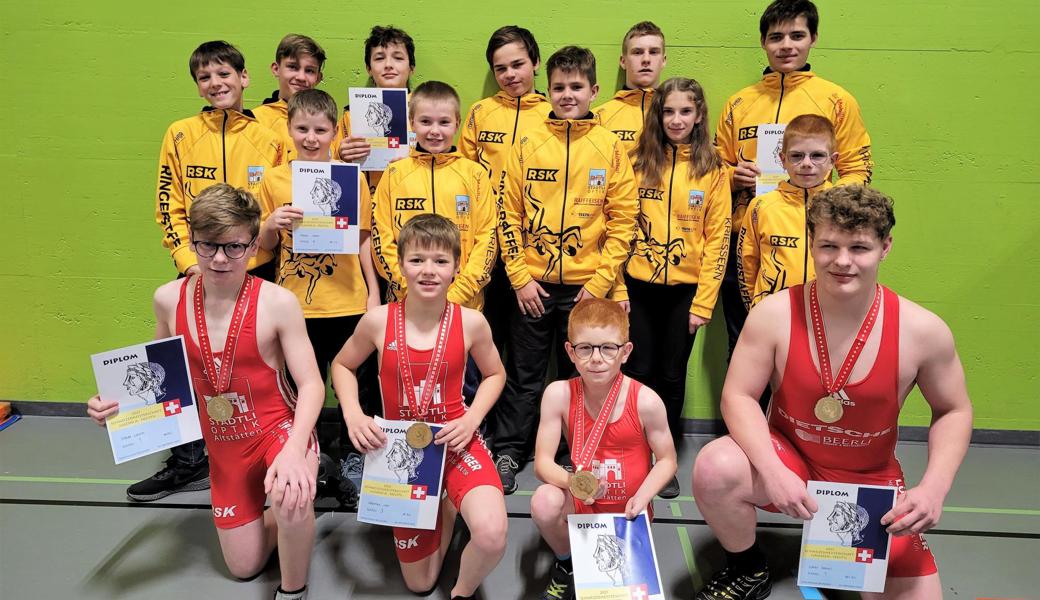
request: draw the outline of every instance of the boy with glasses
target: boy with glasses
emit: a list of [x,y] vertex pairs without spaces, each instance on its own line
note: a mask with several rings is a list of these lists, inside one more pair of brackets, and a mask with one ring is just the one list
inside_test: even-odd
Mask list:
[[[535,451],[535,474],[545,483],[536,489],[531,502],[532,518],[556,557],[549,584],[541,597],[546,600],[560,600],[573,597],[573,575],[567,520],[569,514],[623,513],[631,520],[645,510],[652,512],[652,500],[676,474],[677,460],[663,401],[653,390],[620,373],[632,350],[627,312],[615,301],[589,297],[578,303],[570,313],[565,350],[580,376],[550,384],[543,395]],[[566,437],[575,469],[573,473],[555,462],[562,434]]]
[[780,159],[790,178],[780,183],[776,189],[753,200],[738,234],[738,280],[745,307],[749,309],[767,296],[797,284],[803,284],[815,277],[808,241],[806,206],[816,194],[832,187],[829,176],[837,156],[834,130],[828,118],[817,115],[803,115],[795,118],[787,127],[782,142]]

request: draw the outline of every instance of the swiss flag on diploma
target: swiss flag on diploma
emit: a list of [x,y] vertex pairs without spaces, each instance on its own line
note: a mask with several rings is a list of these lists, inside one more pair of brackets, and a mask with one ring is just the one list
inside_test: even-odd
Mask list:
[[164,410],[165,416],[172,416],[181,413],[181,406],[179,400],[172,400],[163,403]]
[[397,137],[389,137],[388,140],[388,148],[393,149],[395,149],[399,147],[399,138]]
[[631,600],[647,600],[649,597],[648,586],[644,584],[630,586],[630,596]]
[[856,550],[855,558],[855,562],[868,563],[872,563],[873,555],[873,550],[868,548],[861,548]]
[[418,500],[422,500],[426,499],[428,487],[424,485],[412,485],[411,495],[412,499]]
[[349,229],[349,219],[345,217],[335,217],[335,229]]

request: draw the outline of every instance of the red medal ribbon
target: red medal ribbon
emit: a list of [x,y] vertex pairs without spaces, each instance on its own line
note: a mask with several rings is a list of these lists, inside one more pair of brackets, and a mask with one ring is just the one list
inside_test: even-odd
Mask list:
[[845,359],[841,365],[836,377],[832,377],[831,365],[822,315],[821,313],[815,279],[810,285],[810,310],[813,332],[815,338],[823,386],[829,395],[833,395],[844,387],[859,356],[863,349],[877,319],[881,303],[881,286],[876,284],[875,294],[873,302]]
[[397,355],[399,368],[407,402],[415,420],[423,420],[429,408],[442,367],[442,363],[447,343],[447,335],[452,318],[451,303],[446,303],[444,311],[441,317],[437,336],[424,384],[421,391],[421,403],[416,399],[411,369],[408,358],[408,346],[406,341],[405,324],[405,301],[396,303],[397,309],[394,313],[394,320],[395,332],[398,343]]
[[615,379],[601,408],[596,418],[591,432],[587,442],[584,435],[584,384],[580,383],[577,387],[577,400],[581,412],[576,415],[574,448],[580,449],[575,465],[577,472],[588,467],[593,456],[605,431],[606,426],[615,407],[619,396],[624,377],[620,372]]
[[254,276],[247,275],[240,289],[229,326],[222,356],[222,368],[218,369],[211,349],[205,315],[203,282],[200,275],[194,290],[195,319],[200,348],[203,356],[204,375],[218,395],[230,389],[231,374],[238,338],[243,322],[244,310],[253,282]]

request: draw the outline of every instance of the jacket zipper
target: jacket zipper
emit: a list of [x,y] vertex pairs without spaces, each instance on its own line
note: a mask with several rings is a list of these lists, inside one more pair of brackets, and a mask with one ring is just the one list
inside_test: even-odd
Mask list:
[[227,166],[226,143],[226,127],[228,119],[228,115],[227,110],[223,110],[223,115],[221,139],[222,145],[222,161],[223,179],[224,183],[227,183]]
[[784,93],[784,82],[785,74],[780,72],[780,95],[779,97],[777,111],[774,123],[780,123],[780,112],[782,104]]
[[514,128],[511,140],[511,146],[515,144],[515,138],[517,133],[519,116],[521,105],[521,97],[516,98],[516,112],[514,124]]
[[645,118],[645,102],[646,96],[647,94],[645,90],[642,91],[641,108],[641,117]]
[[[804,226],[803,251],[803,284],[807,282],[807,274],[808,250],[809,236],[807,222],[807,212],[803,209],[803,215],[805,218]],[[809,196],[809,189],[804,189],[804,208],[807,208]]]
[[564,188],[563,203],[561,209],[561,221],[559,233],[560,237],[559,247],[560,253],[559,267],[560,277],[560,284],[564,283],[563,275],[564,240],[564,229],[569,181],[569,162],[570,134],[571,124],[568,120],[566,132],[565,184]]
[[668,278],[669,264],[667,250],[670,244],[672,207],[672,193],[677,155],[677,148],[672,147],[672,163],[668,187],[668,202],[667,223],[665,245],[665,269],[664,284],[668,285]]
[[431,190],[432,212],[437,215],[436,206],[436,200],[435,179],[434,175],[436,160],[436,156],[431,153]]

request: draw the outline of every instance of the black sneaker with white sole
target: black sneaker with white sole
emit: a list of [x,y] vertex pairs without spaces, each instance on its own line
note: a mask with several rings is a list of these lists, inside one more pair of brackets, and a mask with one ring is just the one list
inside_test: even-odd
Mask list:
[[157,500],[178,492],[206,490],[210,488],[209,469],[208,462],[193,467],[176,464],[175,459],[171,457],[166,463],[165,467],[152,476],[130,486],[126,492],[129,499],[140,502],[148,502]]
[[676,476],[673,476],[669,482],[658,494],[659,497],[663,499],[673,499],[679,496],[681,492],[680,485]]
[[554,564],[550,576],[550,580],[540,599],[543,600],[573,600],[574,596],[573,583],[573,572],[568,570],[558,559]]
[[516,479],[516,474],[521,469],[515,459],[508,455],[502,454],[497,457],[495,461],[496,469],[500,477],[503,488],[503,494],[508,495],[512,494],[519,488]]
[[727,567],[715,575],[703,589],[695,596],[695,600],[763,600],[771,594],[771,582],[769,570],[765,568],[752,573],[740,573]]

